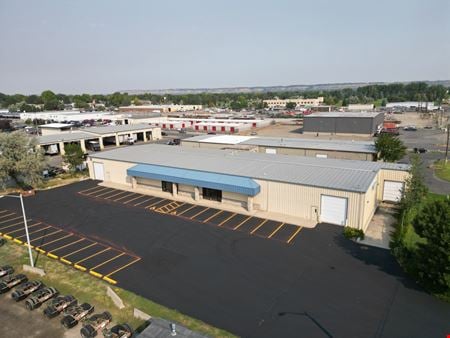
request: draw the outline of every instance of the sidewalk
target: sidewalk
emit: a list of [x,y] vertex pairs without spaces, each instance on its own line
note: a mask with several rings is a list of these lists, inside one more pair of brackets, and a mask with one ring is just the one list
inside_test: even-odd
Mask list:
[[245,215],[253,216],[300,226],[307,228],[314,228],[318,222],[298,217],[287,215],[264,211],[258,210],[254,210],[250,212],[244,208],[225,204],[218,202],[205,201],[201,200],[196,201],[187,197],[174,195],[160,191],[150,191],[145,189],[139,188],[134,189],[127,185],[117,184],[118,183],[101,182],[99,185],[111,188],[128,191],[145,195],[153,196],[187,203],[228,211]]
[[366,231],[364,240],[358,240],[358,243],[366,245],[371,246],[387,249],[389,249],[389,245],[391,238],[391,234],[394,230],[393,225],[395,221],[395,217],[393,215],[391,210],[386,208],[381,208],[377,210],[377,211],[369,225]]

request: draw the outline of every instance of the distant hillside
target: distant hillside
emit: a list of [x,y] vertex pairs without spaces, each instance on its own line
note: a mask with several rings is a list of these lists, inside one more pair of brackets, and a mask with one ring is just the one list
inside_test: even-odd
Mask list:
[[[361,82],[359,83],[340,83],[324,84],[302,85],[276,86],[237,87],[223,88],[180,88],[166,89],[144,90],[125,90],[120,92],[135,95],[150,93],[159,95],[164,94],[180,95],[185,94],[212,93],[253,93],[276,92],[311,91],[326,91],[337,90],[347,88],[356,88],[371,85],[389,84],[389,82]],[[419,81],[432,85],[437,85],[439,84],[450,88],[450,80],[439,80],[437,81]],[[411,83],[412,81],[408,82],[398,82],[403,84]]]

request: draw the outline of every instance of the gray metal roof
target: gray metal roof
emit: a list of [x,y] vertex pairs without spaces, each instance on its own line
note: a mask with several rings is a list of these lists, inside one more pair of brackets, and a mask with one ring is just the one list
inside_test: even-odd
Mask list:
[[146,129],[150,130],[156,128],[146,124],[129,124],[125,125],[106,126],[98,127],[90,127],[82,130],[85,132],[98,135],[110,134],[114,133],[123,132],[129,132],[133,131]]
[[340,117],[349,118],[347,117],[354,118],[373,118],[379,115],[380,114],[385,114],[381,112],[315,112],[309,115],[305,115],[304,118],[328,117]]
[[82,139],[87,139],[94,138],[95,136],[91,134],[79,131],[75,131],[77,132],[65,132],[54,134],[49,135],[39,136],[36,137],[38,144],[52,144],[60,142],[63,142],[78,141]]
[[[291,138],[259,137],[250,137],[245,140],[237,144],[242,145],[252,145],[272,147],[294,148],[299,149],[312,149],[323,150],[342,151],[364,153],[371,153],[375,154],[377,152],[375,146],[374,142],[362,141],[325,140],[319,139]],[[216,135],[201,135],[181,140],[184,142],[202,142],[224,144],[236,144],[234,143],[227,143],[226,139],[222,139]],[[214,142],[216,138],[218,142]]]
[[[152,318],[150,321],[150,325],[141,332],[137,337],[140,338],[169,338],[174,337],[171,335],[170,324],[172,323],[164,319],[158,318]],[[199,333],[190,330],[176,323],[175,325],[176,335],[175,337],[188,338],[208,338],[208,337]]]
[[402,164],[386,164],[382,162],[324,159],[309,157],[255,153],[232,150],[219,150],[171,146],[154,144],[136,146],[116,149],[91,155],[91,158],[114,160],[140,164],[149,164],[240,176],[252,178],[334,189],[361,192],[367,191],[378,171],[383,168],[388,168],[394,170],[408,170],[409,166]]

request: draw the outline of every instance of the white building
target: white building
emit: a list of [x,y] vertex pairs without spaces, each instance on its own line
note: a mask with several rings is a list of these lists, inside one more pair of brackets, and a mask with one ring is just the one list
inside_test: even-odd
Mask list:
[[385,108],[392,109],[398,108],[403,109],[410,109],[419,110],[417,109],[426,110],[437,110],[440,108],[437,106],[435,106],[433,102],[424,102],[412,101],[409,101],[405,102],[395,102],[387,103]]
[[349,104],[347,108],[348,111],[359,111],[363,112],[364,111],[372,111],[374,108],[374,104]]
[[30,120],[38,119],[47,121],[64,122],[72,121],[79,122],[86,120],[94,120],[109,119],[113,116],[111,112],[82,112],[78,110],[73,110],[71,111],[56,111],[34,112],[28,112],[20,113],[20,119],[23,120],[32,119]]
[[292,102],[296,104],[296,108],[297,107],[320,106],[324,101],[324,97],[319,97],[315,98],[307,99],[302,98],[296,99],[282,99],[274,98],[276,99],[263,100],[263,101],[267,106],[268,108],[275,109],[281,109],[286,108],[286,104],[290,102]]

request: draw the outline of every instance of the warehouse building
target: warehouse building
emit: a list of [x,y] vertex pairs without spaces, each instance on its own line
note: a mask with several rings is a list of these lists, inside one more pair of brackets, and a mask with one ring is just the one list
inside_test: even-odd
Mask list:
[[144,142],[157,140],[161,139],[161,129],[157,127],[152,127],[146,124],[136,125],[122,125],[112,126],[94,127],[71,131],[39,136],[37,137],[38,147],[43,148],[45,153],[51,155],[59,154],[64,155],[64,145],[71,143],[78,143],[83,151],[92,150],[96,151],[105,149],[105,146],[119,146],[126,143]]
[[259,153],[168,146],[164,145],[149,144],[133,147],[117,149],[89,155],[88,164],[91,179],[102,180],[105,184],[143,193],[163,195],[170,199],[199,204],[221,209],[233,208],[241,213],[254,214],[260,211],[266,213],[266,219],[271,215],[282,215],[315,222],[323,222],[362,229],[366,229],[380,201],[398,201],[409,169],[409,165],[375,162],[326,159],[307,157],[263,154]]
[[328,113],[314,113],[310,115],[305,115],[303,119],[303,132],[318,135],[336,135],[340,134],[349,135],[365,135],[369,136],[375,134],[382,129],[384,118],[384,113],[380,112],[361,112],[357,113],[345,112],[332,112]]
[[262,153],[304,156],[323,158],[346,159],[370,161],[377,161],[377,153],[374,142],[364,141],[339,141],[316,139],[294,138],[284,138],[249,136],[227,135],[200,135],[180,140],[182,146],[198,148],[233,149],[250,151]]

